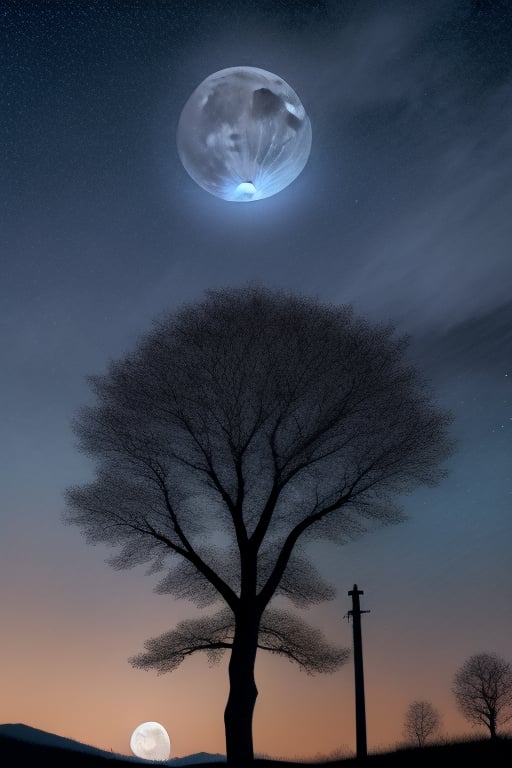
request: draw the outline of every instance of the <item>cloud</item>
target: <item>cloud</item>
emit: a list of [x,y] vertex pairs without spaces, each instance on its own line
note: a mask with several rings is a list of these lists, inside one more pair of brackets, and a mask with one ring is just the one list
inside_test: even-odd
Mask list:
[[[321,134],[327,148],[318,154],[323,173],[334,178],[330,191],[337,201],[336,231],[331,232],[328,248],[343,260],[343,278],[336,299],[353,302],[371,315],[390,315],[411,329],[453,325],[496,307],[508,298],[512,233],[512,187],[507,161],[512,151],[512,74],[492,69],[492,57],[476,62],[470,60],[472,37],[486,31],[469,25],[470,7],[462,16],[460,4],[431,3],[427,7],[397,5],[393,13],[383,10],[369,18],[360,17],[333,35],[320,52],[318,87],[309,109],[317,118],[316,135]],[[454,28],[460,21],[460,30],[448,42],[442,37],[448,27]]]

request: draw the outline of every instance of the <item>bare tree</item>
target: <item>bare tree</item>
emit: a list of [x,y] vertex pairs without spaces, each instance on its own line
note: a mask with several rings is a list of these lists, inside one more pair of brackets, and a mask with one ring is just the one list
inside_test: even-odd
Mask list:
[[411,703],[406,712],[404,720],[404,731],[406,736],[410,739],[417,742],[419,747],[423,747],[428,739],[438,731],[441,721],[439,713],[430,702],[416,700]]
[[498,726],[512,720],[512,664],[504,660],[494,653],[480,653],[469,657],[455,674],[452,689],[459,709],[466,719],[474,725],[483,725],[489,729],[491,739],[496,739]]
[[190,600],[202,607],[221,602],[220,613],[181,623],[174,630],[146,642],[146,651],[130,659],[134,666],[165,673],[195,651],[205,651],[212,661],[229,648],[229,693],[224,715],[228,765],[250,766],[253,759],[252,721],[257,695],[254,667],[258,647],[284,655],[309,671],[330,671],[347,659],[348,650],[330,647],[321,634],[293,615],[269,606],[275,596],[287,597],[298,607],[306,607],[335,595],[308,559],[307,542],[324,538],[343,544],[375,526],[400,522],[405,517],[394,499],[423,484],[436,485],[445,474],[442,463],[453,449],[446,432],[451,416],[435,405],[428,385],[406,358],[407,338],[396,337],[392,325],[373,325],[354,317],[350,307],[323,305],[316,299],[251,286],[208,292],[203,300],[162,317],[129,355],[111,363],[107,373],[89,378],[96,401],[79,412],[73,424],[82,451],[96,462],[96,480],[67,490],[65,520],[80,527],[88,540],[121,547],[108,562],[118,569],[149,562],[149,572],[164,572],[155,590]]

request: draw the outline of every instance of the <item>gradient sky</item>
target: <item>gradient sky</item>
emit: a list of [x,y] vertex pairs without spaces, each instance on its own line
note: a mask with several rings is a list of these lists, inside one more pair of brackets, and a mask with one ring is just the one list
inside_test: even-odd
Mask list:
[[[476,733],[457,712],[450,692],[452,676],[469,655],[485,650],[512,659],[512,10],[507,0],[296,1],[72,0],[0,0],[0,343],[1,347],[0,448],[0,723],[20,722],[128,755],[130,733],[140,721],[159,720],[170,733],[173,757],[199,751],[224,752],[223,710],[227,693],[226,660],[213,669],[198,655],[167,676],[133,669],[126,660],[152,638],[197,611],[192,605],[152,593],[156,580],[142,568],[118,573],[106,565],[107,549],[88,546],[78,530],[61,524],[64,488],[89,478],[92,468],[75,447],[70,418],[90,398],[86,379],[131,348],[160,312],[203,297],[205,289],[241,285],[249,280],[349,304],[369,319],[394,321],[399,331],[411,334],[411,355],[433,382],[439,402],[453,411],[457,451],[449,461],[449,478],[436,488],[421,488],[403,501],[409,521],[381,530],[341,548],[312,548],[322,573],[337,587],[337,598],[306,613],[335,642],[351,646],[352,629],[345,618],[354,581],[363,589],[363,632],[369,750],[391,747],[401,741],[404,712],[413,699],[427,699],[439,709],[447,737]],[[299,95],[312,121],[313,141],[309,163],[296,181],[276,196],[250,204],[229,203],[207,194],[187,176],[176,153],[175,134],[180,111],[193,89],[210,73],[235,65],[259,66],[283,77]],[[309,677],[282,658],[258,656],[256,673],[260,692],[254,722],[255,750],[276,757],[312,757],[355,748],[352,663],[330,676]]]

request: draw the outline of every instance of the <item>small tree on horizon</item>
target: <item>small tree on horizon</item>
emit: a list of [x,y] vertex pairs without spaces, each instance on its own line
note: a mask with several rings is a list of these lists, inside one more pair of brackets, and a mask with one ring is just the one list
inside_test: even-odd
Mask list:
[[484,725],[489,731],[491,739],[496,739],[498,735],[498,727],[512,720],[512,664],[494,653],[484,653],[476,654],[467,659],[461,667],[455,674],[452,689],[458,708],[466,719],[473,725]]
[[413,741],[416,741],[419,747],[423,747],[428,739],[432,736],[439,730],[441,719],[438,711],[430,702],[422,700],[416,700],[411,703],[406,712],[404,720],[404,732],[407,738]]
[[67,488],[64,521],[79,526],[87,540],[121,548],[108,562],[118,569],[149,563],[149,573],[164,572],[154,591],[193,601],[200,609],[220,602],[219,612],[178,623],[176,628],[144,643],[146,651],[131,658],[132,665],[162,673],[173,669],[191,654],[203,650],[213,662],[228,649],[229,694],[224,714],[227,765],[248,768],[253,762],[252,720],[258,693],[253,672],[258,648],[283,655],[310,672],[330,672],[348,659],[349,650],[330,646],[321,633],[293,614],[270,605],[276,596],[287,598],[299,609],[333,597],[335,591],[322,580],[307,551],[308,542],[323,539],[343,544],[378,526],[396,523],[406,519],[396,499],[423,485],[436,485],[447,473],[441,466],[453,449],[446,431],[452,417],[434,403],[428,384],[406,358],[407,338],[396,336],[392,324],[371,324],[354,316],[350,307],[324,304],[315,299],[251,286],[209,291],[204,299],[163,316],[128,355],[110,365],[107,373],[90,378],[95,404],[82,408],[73,424],[81,450],[96,463],[96,477],[90,484]]

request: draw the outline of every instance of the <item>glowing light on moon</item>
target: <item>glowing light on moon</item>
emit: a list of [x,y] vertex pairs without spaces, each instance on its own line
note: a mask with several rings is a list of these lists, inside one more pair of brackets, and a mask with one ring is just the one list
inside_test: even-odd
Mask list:
[[297,178],[306,164],[310,153],[312,137],[310,121],[298,96],[286,82],[273,73],[254,67],[239,66],[220,70],[207,77],[193,92],[183,108],[178,124],[176,141],[179,156],[186,171],[197,184],[210,193],[227,201],[248,202],[268,197],[281,191]]
[[162,725],[156,722],[148,721],[137,726],[133,732],[130,741],[130,747],[135,756],[148,760],[165,761],[169,759],[171,750],[170,739],[168,733]]

